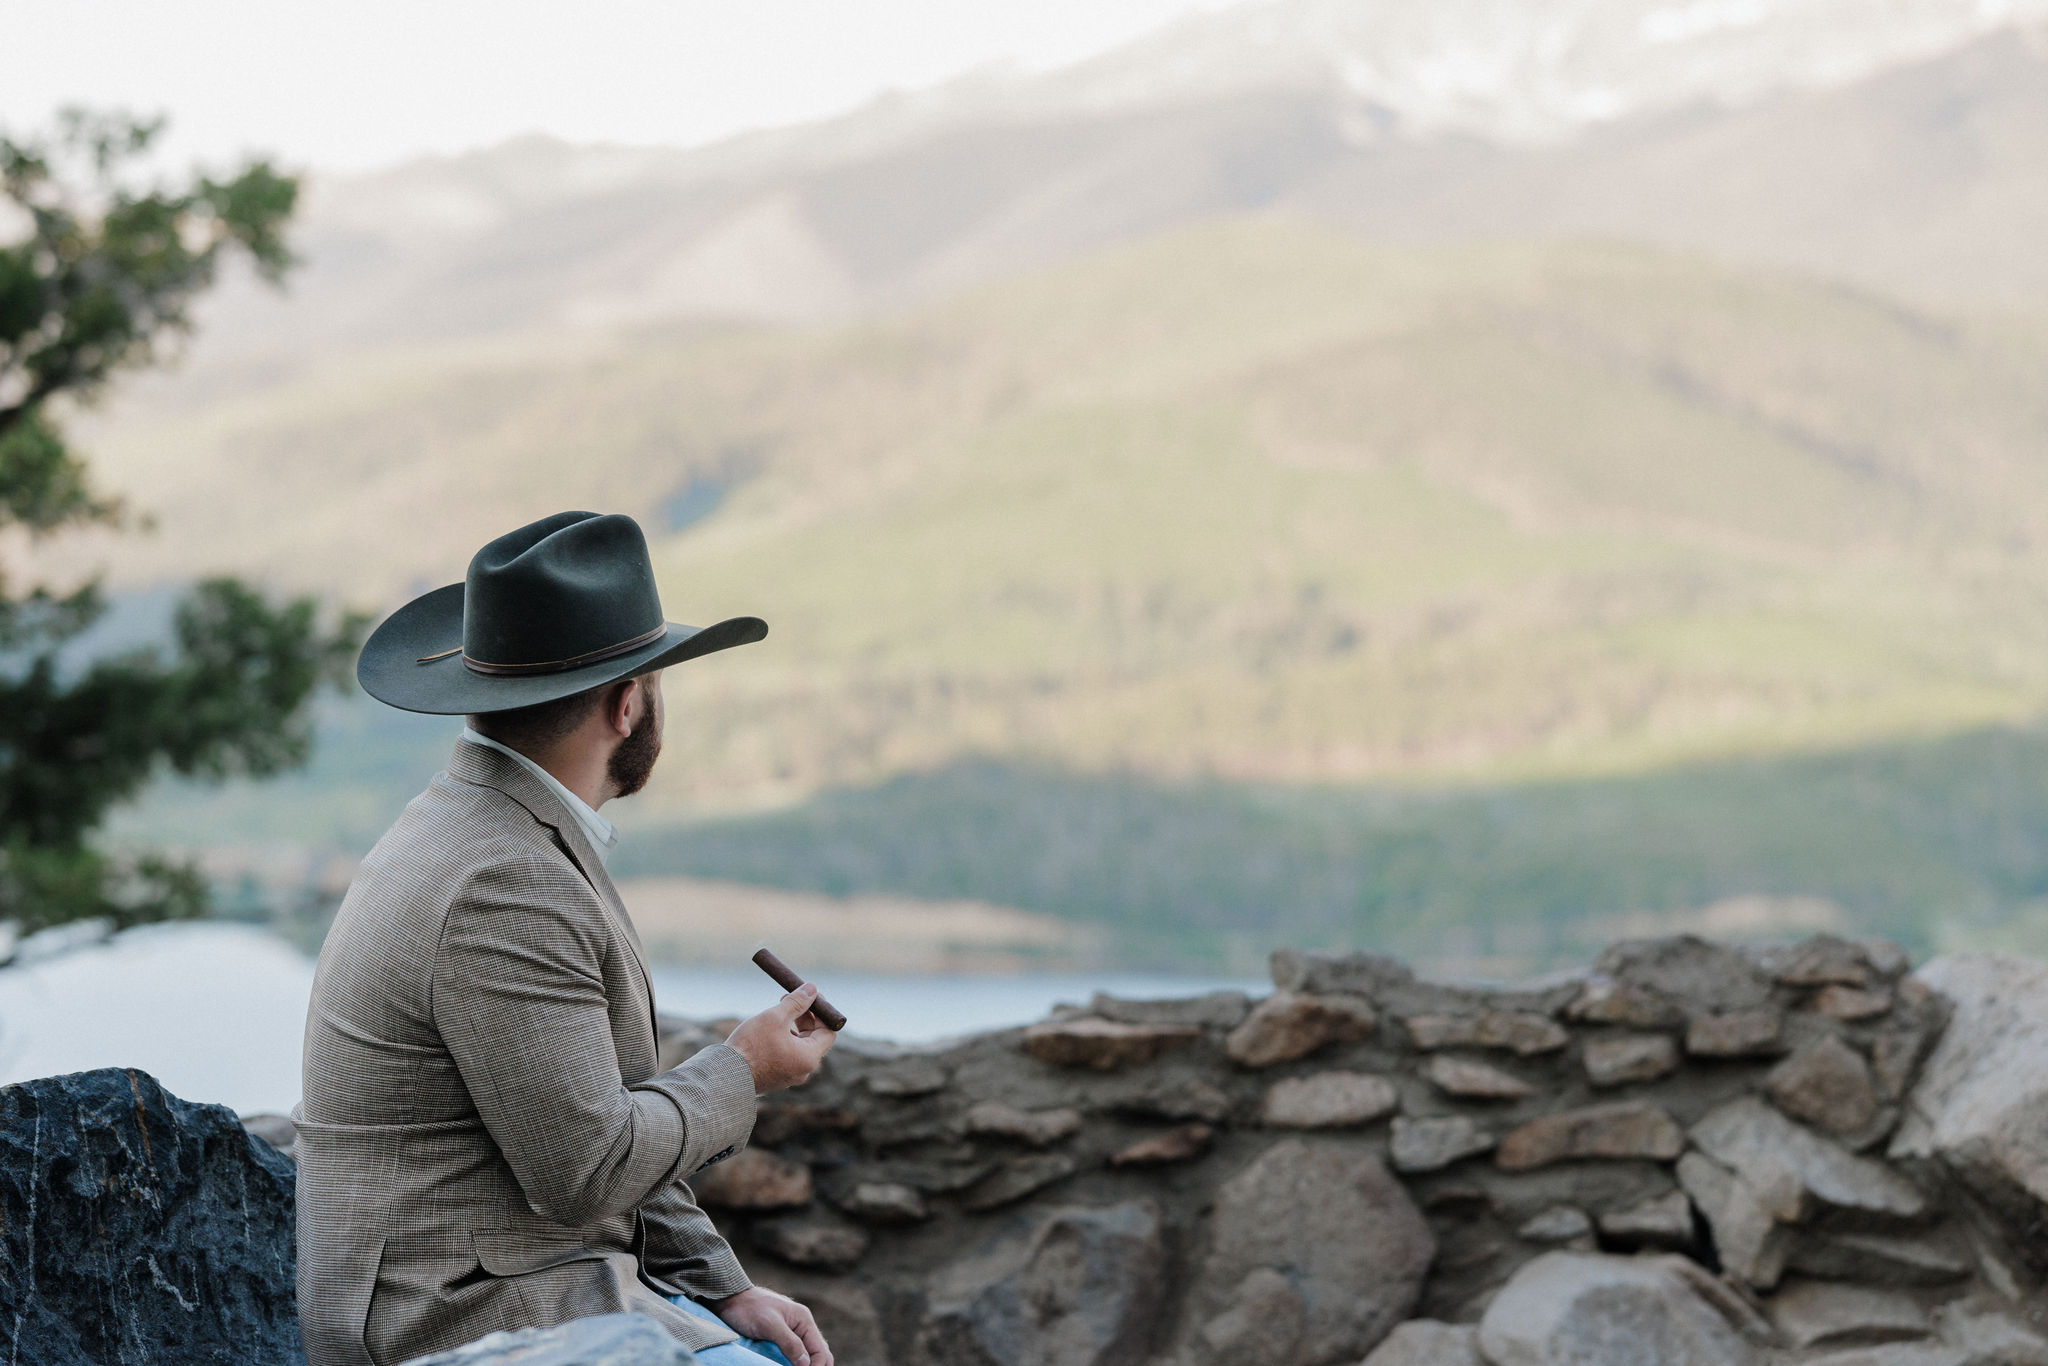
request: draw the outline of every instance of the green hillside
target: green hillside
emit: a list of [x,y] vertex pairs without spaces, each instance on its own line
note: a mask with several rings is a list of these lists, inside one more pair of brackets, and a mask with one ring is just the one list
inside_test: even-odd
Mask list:
[[1709,756],[1819,749],[2022,720],[2048,699],[2048,333],[2028,321],[1939,319],[1839,288],[1622,246],[1387,247],[1282,219],[1209,226],[1067,265],[882,322],[837,330],[652,333],[600,351],[412,352],[99,432],[109,479],[159,514],[164,533],[123,571],[173,576],[225,561],[384,601],[458,576],[470,549],[503,528],[560,505],[632,509],[664,534],[656,552],[672,613],[690,621],[752,611],[771,620],[770,640],[673,677],[673,758],[653,799],[679,812],[759,807],[987,754],[1084,773],[1270,781],[1481,781],[1636,771]]
[[[829,891],[974,898],[1111,925],[1127,961],[1237,965],[1275,941],[1373,944],[1490,971],[1555,961],[1654,918],[1730,931],[1833,922],[1936,945],[2048,942],[2048,748],[2035,725],[2048,692],[2048,329],[2030,318],[1939,318],[1843,289],[1619,245],[1395,248],[1280,219],[1249,219],[1181,233],[858,327],[645,332],[617,343],[389,352],[195,406],[116,411],[93,428],[109,481],[158,514],[163,531],[119,562],[127,582],[234,565],[384,603],[457,576],[475,544],[559,506],[633,510],[651,528],[670,611],[686,621],[754,611],[773,623],[769,640],[671,673],[669,756],[629,820],[622,874],[682,873]],[[453,726],[356,704],[331,709],[312,771],[266,788],[163,789],[111,835],[241,851],[239,866],[332,880],[318,851],[360,852],[441,760]]]
[[[1122,964],[1217,968],[1254,975],[1273,944],[1378,948],[1451,971],[1502,976],[1585,959],[1614,936],[1681,929],[1765,937],[1829,929],[1885,934],[1922,953],[1969,946],[2048,951],[2048,731],[2035,724],[1822,752],[1690,762],[1643,773],[1487,785],[1301,784],[1149,780],[982,759],[823,794],[784,810],[675,823],[632,802],[606,808],[627,826],[611,867],[622,878],[680,874],[834,894],[982,900],[1108,928],[1106,948]],[[447,718],[408,717],[364,701],[327,710],[314,768],[270,784],[160,791],[117,824],[113,837],[216,848],[229,911],[279,917],[313,943],[352,863],[442,762],[455,727]]]
[[1256,971],[1273,944],[1375,949],[1461,972],[1502,977],[1589,959],[1613,937],[1684,929],[1765,939],[1820,930],[1885,934],[1920,954],[1965,946],[2048,949],[2048,731],[2026,726],[1819,754],[1702,762],[1626,777],[1542,781],[1482,790],[1147,782],[978,762],[821,797],[790,811],[670,828],[634,828],[613,862],[623,876],[677,873],[851,895],[881,892],[935,899],[975,896],[1113,927],[1126,960]]

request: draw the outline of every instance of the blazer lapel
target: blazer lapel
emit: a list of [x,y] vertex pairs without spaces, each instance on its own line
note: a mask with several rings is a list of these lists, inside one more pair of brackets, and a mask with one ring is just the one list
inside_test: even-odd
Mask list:
[[624,936],[645,993],[651,1029],[655,1016],[654,997],[645,952],[635,927],[603,863],[579,821],[559,797],[522,765],[493,749],[458,738],[446,770],[451,778],[494,788],[525,808],[537,821],[555,831],[572,861],[604,902]]

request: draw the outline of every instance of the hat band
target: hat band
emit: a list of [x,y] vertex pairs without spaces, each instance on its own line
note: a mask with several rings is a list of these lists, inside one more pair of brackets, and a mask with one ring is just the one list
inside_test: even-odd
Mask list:
[[665,634],[667,627],[665,621],[644,634],[614,645],[561,660],[522,664],[502,664],[483,662],[464,654],[463,663],[473,672],[493,676],[515,676],[559,673],[619,657],[656,642]]

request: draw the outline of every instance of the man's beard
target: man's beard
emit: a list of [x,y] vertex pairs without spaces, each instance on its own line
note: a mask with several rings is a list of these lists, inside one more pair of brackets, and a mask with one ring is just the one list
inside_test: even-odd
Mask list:
[[634,795],[646,785],[661,751],[662,737],[652,690],[642,683],[642,695],[647,705],[641,721],[610,755],[607,765],[607,777],[617,797]]

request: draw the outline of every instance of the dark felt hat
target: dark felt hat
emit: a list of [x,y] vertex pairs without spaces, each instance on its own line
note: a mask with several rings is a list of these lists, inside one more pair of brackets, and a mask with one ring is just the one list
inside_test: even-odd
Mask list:
[[736,617],[702,629],[668,622],[661,609],[644,534],[629,516],[564,511],[488,543],[470,562],[466,581],[432,591],[399,608],[373,632],[360,654],[356,673],[363,688],[376,699],[403,710],[435,714],[481,714],[535,705],[765,637],[768,627],[757,617]]

